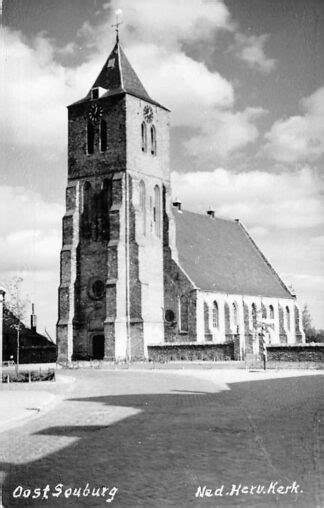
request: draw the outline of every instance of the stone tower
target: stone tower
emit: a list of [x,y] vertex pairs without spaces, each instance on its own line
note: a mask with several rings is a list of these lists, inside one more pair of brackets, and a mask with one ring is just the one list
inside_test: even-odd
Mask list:
[[68,107],[68,182],[66,192],[66,212],[63,219],[63,241],[61,260],[57,332],[58,360],[99,358],[112,359],[139,359],[147,356],[147,344],[162,343],[164,338],[163,255],[163,219],[170,209],[169,152],[169,137],[168,110],[151,99],[123,52],[117,36],[116,44],[86,97]]

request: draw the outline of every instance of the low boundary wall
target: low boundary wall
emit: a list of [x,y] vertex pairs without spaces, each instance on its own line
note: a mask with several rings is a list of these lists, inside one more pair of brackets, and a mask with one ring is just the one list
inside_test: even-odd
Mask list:
[[267,345],[267,358],[268,362],[311,362],[324,363],[324,343],[311,344],[283,345]]
[[148,357],[150,361],[160,362],[184,360],[189,361],[229,361],[234,359],[234,344],[232,343],[213,344],[183,343],[177,343],[156,345],[148,346]]

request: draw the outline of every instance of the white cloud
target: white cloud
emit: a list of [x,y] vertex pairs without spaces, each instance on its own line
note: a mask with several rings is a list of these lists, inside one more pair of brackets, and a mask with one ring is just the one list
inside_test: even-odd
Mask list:
[[264,153],[275,160],[287,163],[292,163],[300,161],[310,161],[318,159],[324,152],[324,86],[310,96],[301,100],[301,106],[304,111],[304,115],[294,116],[287,119],[280,119],[273,124],[270,130],[265,136],[267,143],[264,148]]
[[228,9],[222,0],[213,0],[212,2],[207,0],[190,0],[189,2],[185,0],[165,0],[162,2],[159,0],[135,0],[113,0],[110,4],[112,11],[112,19],[114,19],[113,14],[117,8],[121,8],[123,12],[123,39],[124,35],[125,26],[132,38],[146,42],[157,41],[157,45],[161,45],[169,47],[176,45],[182,41],[207,40],[219,29],[232,30],[232,25]]
[[[74,69],[65,68],[56,61],[56,50],[48,40],[41,36],[34,39],[32,45],[28,45],[20,33],[11,31],[4,27],[0,26],[0,41],[2,49],[0,53],[0,67],[5,78],[0,80],[0,127],[2,134],[2,143],[11,148],[15,145],[33,148],[43,154],[45,150],[65,151],[67,132],[66,105],[84,96],[91,85],[91,80],[98,71],[96,60],[85,63]],[[71,44],[65,48],[67,52],[72,50]],[[59,52],[65,51],[61,48]]]
[[[172,110],[172,126],[183,126],[195,128],[196,133],[185,145],[191,155],[206,154],[205,147],[209,146],[209,156],[216,154],[224,157],[258,138],[258,130],[255,123],[263,112],[262,108],[248,108],[240,112],[234,112],[234,91],[232,83],[215,71],[208,69],[204,62],[198,62],[183,52],[182,41],[207,40],[221,28],[232,30],[233,26],[227,10],[222,2],[176,2],[169,0],[165,3],[140,1],[135,3],[128,0],[121,2],[117,0],[111,4],[112,11],[117,7],[122,7],[125,15],[121,38],[128,57],[133,66],[152,97]],[[92,48],[100,48],[107,43],[108,26],[113,22],[113,17],[95,29],[88,23],[81,29]],[[201,139],[205,140],[203,149]]]
[[247,108],[242,112],[220,111],[216,111],[209,113],[201,127],[199,134],[194,136],[189,139],[184,144],[190,154],[204,158],[209,158],[216,155],[224,157],[254,141],[258,138],[259,134],[255,121],[262,116],[266,112],[261,108]]
[[183,202],[183,206],[204,213],[210,204],[214,206],[218,215],[234,219],[238,218],[249,227],[261,227],[270,230],[274,228],[281,229],[288,229],[309,228],[323,224],[324,220],[324,205],[320,196],[324,188],[323,181],[318,179],[309,167],[295,172],[271,173],[260,171],[233,173],[220,167],[212,172],[189,172],[184,174],[172,173],[173,192]]
[[3,49],[0,55],[0,65],[8,79],[0,81],[0,127],[3,133],[2,142],[8,146],[18,146],[39,151],[41,159],[45,152],[63,156],[67,136],[66,105],[84,96],[95,79],[108,54],[102,50],[112,45],[112,33],[113,11],[120,6],[128,16],[124,20],[122,39],[126,47],[126,53],[149,92],[154,98],[172,110],[172,125],[194,127],[197,133],[186,145],[190,153],[199,154],[200,138],[207,135],[212,148],[211,152],[224,156],[257,139],[258,132],[255,122],[260,115],[261,108],[249,108],[240,112],[233,112],[234,98],[233,85],[223,76],[208,69],[204,62],[199,62],[185,54],[181,43],[198,39],[206,41],[220,29],[232,30],[233,26],[228,10],[221,0],[213,1],[176,2],[168,0],[166,5],[156,1],[139,0],[135,3],[128,0],[114,0],[101,24],[95,27],[86,22],[79,32],[91,50],[87,61],[72,69],[64,66],[57,61],[58,55],[71,54],[77,46],[74,42],[59,50],[43,36],[38,36],[29,46],[19,32],[11,32],[4,27],[0,27],[0,39]]
[[0,235],[16,232],[23,231],[27,229],[42,230],[51,229],[59,225],[64,212],[62,206],[55,203],[47,203],[38,193],[28,190],[24,187],[0,186]]
[[233,105],[234,93],[232,85],[217,72],[210,72],[203,63],[198,62],[178,51],[169,53],[165,48],[150,44],[138,44],[127,50],[127,55],[149,91],[150,95],[172,109],[172,125],[200,126],[213,108],[224,108]]
[[274,59],[268,58],[265,54],[264,47],[269,38],[269,35],[265,34],[258,36],[247,36],[241,33],[235,33],[235,44],[230,49],[238,58],[246,62],[250,68],[256,69],[264,73],[269,73],[275,68],[276,62]]
[[58,265],[61,242],[61,220],[64,212],[63,207],[54,203],[45,202],[39,194],[29,191],[22,187],[1,186],[0,191],[0,237],[1,245],[5,246],[1,254],[1,272],[13,270],[22,271],[43,270]]

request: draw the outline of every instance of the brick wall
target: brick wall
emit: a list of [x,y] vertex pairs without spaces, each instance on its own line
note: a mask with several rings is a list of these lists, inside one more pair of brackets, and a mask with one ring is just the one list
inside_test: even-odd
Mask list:
[[234,343],[229,344],[175,344],[148,346],[148,350],[149,360],[154,361],[172,361],[181,360],[196,361],[200,360],[211,361],[228,361],[234,359]]
[[280,345],[276,346],[272,345],[267,346],[267,358],[270,362],[274,361],[283,362],[324,362],[324,344],[315,344],[313,345],[309,344],[305,344],[301,345]]
[[101,154],[99,144],[99,122],[95,123],[94,153],[90,155],[87,152],[87,130],[88,114],[90,105],[97,101],[90,101],[69,107],[68,140],[68,176],[69,180],[103,176],[113,171],[126,170],[126,101],[125,96],[103,98],[98,101],[104,112],[102,118],[106,120],[107,124],[107,150]]

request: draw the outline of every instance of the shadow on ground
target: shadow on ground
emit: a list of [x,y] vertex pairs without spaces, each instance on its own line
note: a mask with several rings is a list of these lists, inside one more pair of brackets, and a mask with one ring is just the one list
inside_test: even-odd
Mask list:
[[[317,376],[237,383],[230,385],[231,390],[218,393],[199,391],[201,384],[196,380],[197,391],[185,389],[186,377],[180,380],[173,375],[173,382],[165,393],[150,393],[103,395],[73,398],[68,401],[66,407],[72,408],[85,403],[94,407],[93,421],[85,425],[82,417],[72,425],[58,425],[54,412],[47,416],[47,427],[37,431],[38,438],[57,439],[61,436],[73,438],[68,446],[34,461],[15,464],[15,460],[0,464],[6,475],[3,488],[4,507],[20,505],[41,507],[76,506],[105,506],[109,497],[108,490],[104,496],[54,497],[49,492],[49,499],[13,498],[12,493],[18,485],[31,489],[42,488],[49,484],[52,491],[57,484],[64,483],[64,489],[91,488],[118,487],[113,504],[125,507],[142,506],[146,508],[173,506],[181,507],[220,506],[297,506],[310,508],[322,505],[324,490],[320,479],[322,451],[319,444],[324,427],[319,421],[323,411],[323,377]],[[263,485],[267,489],[272,481],[286,486],[298,483],[303,493],[281,495],[275,492],[259,495],[255,494],[224,495],[235,486]],[[101,415],[119,408],[134,408],[137,413],[107,425],[96,424],[96,411],[99,406]],[[223,486],[223,497],[195,497],[199,485],[214,490]],[[117,378],[128,387],[131,373],[122,374]],[[157,382],[150,374],[147,384]],[[20,437],[28,440],[28,434]]]

